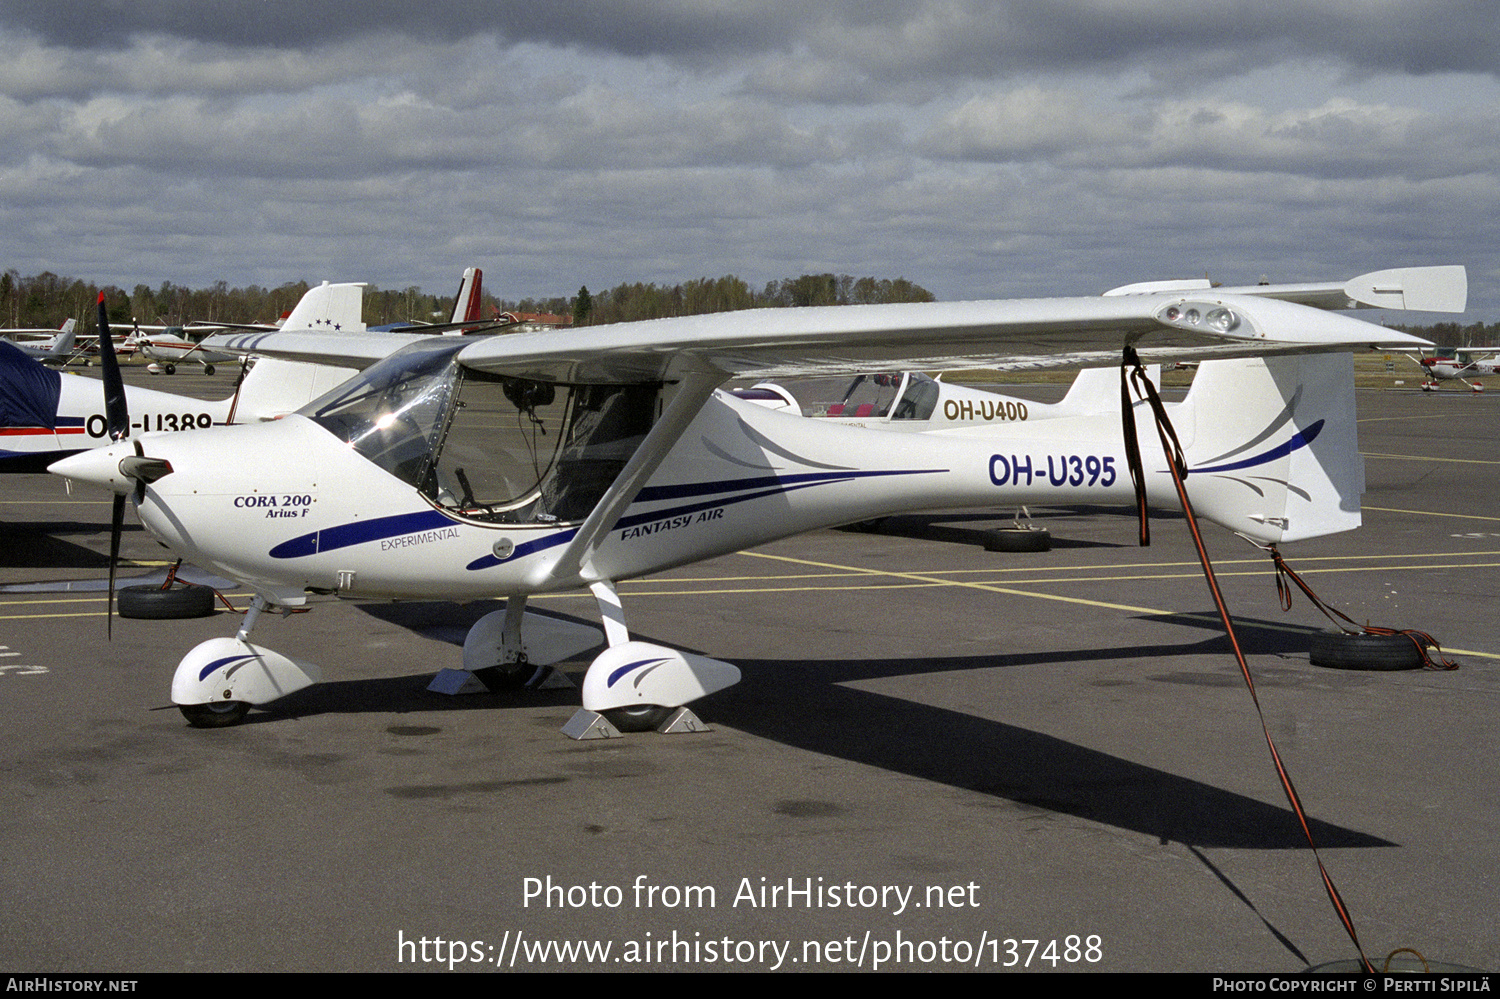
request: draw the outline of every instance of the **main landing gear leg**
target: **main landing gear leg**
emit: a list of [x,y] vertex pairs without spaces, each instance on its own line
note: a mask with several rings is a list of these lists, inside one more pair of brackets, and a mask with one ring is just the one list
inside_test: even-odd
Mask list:
[[731,664],[630,638],[619,598],[612,583],[605,580],[592,585],[610,647],[591,663],[583,684],[583,706],[562,730],[573,739],[613,738],[625,732],[651,730],[667,733],[703,731],[707,728],[685,704],[740,681],[740,671]]
[[597,627],[526,611],[526,596],[508,597],[504,608],[484,615],[470,629],[464,643],[462,669],[441,669],[426,689],[445,694],[476,693],[520,689],[537,689],[573,686],[566,675],[550,668],[553,664],[573,657],[598,645],[601,637]]
[[172,684],[172,699],[192,726],[204,728],[227,727],[244,719],[251,705],[267,703],[321,680],[321,670],[316,665],[288,657],[249,642],[249,636],[260,616],[273,605],[257,593],[235,637],[211,639],[196,646],[179,662]]

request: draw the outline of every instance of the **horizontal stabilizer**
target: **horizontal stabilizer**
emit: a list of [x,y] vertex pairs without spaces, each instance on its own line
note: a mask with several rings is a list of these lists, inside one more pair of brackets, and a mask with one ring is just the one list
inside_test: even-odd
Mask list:
[[1370,307],[1409,310],[1460,313],[1466,309],[1467,286],[1466,271],[1463,266],[1435,266],[1429,267],[1394,269],[1369,273],[1353,279],[1344,286],[1349,297]]
[[1466,269],[1461,265],[1448,265],[1389,269],[1367,273],[1340,283],[1263,284],[1235,287],[1215,287],[1206,279],[1142,282],[1111,289],[1103,297],[1135,296],[1171,292],[1185,293],[1212,288],[1215,294],[1269,298],[1327,310],[1369,308],[1460,313],[1466,309],[1467,284]]

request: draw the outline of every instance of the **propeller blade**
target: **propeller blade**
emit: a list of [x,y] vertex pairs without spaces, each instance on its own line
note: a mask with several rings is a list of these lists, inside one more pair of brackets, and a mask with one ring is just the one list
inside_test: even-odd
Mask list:
[[100,291],[98,299],[98,317],[100,356],[105,396],[105,406],[108,432],[111,440],[119,440],[128,435],[130,425],[125,390],[114,349],[108,323],[104,292]]
[[124,494],[115,494],[113,498],[107,600],[107,638],[112,641],[112,622],[114,614],[114,605],[116,574],[126,500]]
[[[119,441],[128,435],[130,426],[125,388],[110,335],[104,291],[100,291],[98,300],[99,349],[104,388],[107,429],[111,440]],[[107,617],[107,638],[112,640],[112,626],[116,575],[126,499],[124,494],[116,493],[113,499],[110,546]],[[137,475],[138,491],[144,491],[144,481]],[[138,460],[142,449],[137,441],[136,445]],[[126,474],[122,461],[121,472]]]

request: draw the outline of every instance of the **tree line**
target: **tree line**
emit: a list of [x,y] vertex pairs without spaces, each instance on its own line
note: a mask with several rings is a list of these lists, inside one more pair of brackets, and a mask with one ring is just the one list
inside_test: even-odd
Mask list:
[[[104,286],[47,272],[25,278],[12,269],[0,274],[0,326],[7,328],[56,328],[69,318],[78,319],[81,328],[93,326],[97,299],[102,290],[111,324],[127,328],[133,321],[153,325],[183,325],[195,321],[227,323],[273,322],[290,311],[311,286],[307,281],[290,282],[271,289],[253,285],[232,288],[223,279],[203,289],[163,282],[157,288],[141,283],[129,291],[110,285]],[[435,314],[446,320],[451,313],[455,297],[430,295],[415,287],[386,291],[370,285],[364,291],[364,319],[370,326],[411,320],[432,321]],[[492,296],[486,296],[488,308],[500,308]]]
[[[737,276],[692,279],[675,285],[627,283],[592,294],[584,286],[572,297],[501,299],[486,291],[481,314],[488,316],[503,312],[570,316],[578,324],[598,324],[768,307],[935,301],[933,294],[905,278],[885,279],[827,274],[808,275],[769,282],[758,290]],[[231,288],[225,280],[200,289],[166,282],[154,287],[141,283],[129,291],[46,272],[25,278],[12,268],[0,275],[0,326],[7,328],[56,328],[69,318],[78,319],[81,329],[92,326],[97,299],[102,290],[111,324],[127,328],[133,321],[155,325],[183,325],[195,321],[229,323],[272,322],[293,308],[310,287],[307,281],[290,282],[271,289],[255,285]],[[445,321],[451,313],[455,297],[428,294],[416,287],[389,290],[367,285],[363,298],[365,323],[373,326],[408,321]]]
[[1500,322],[1487,324],[1481,321],[1470,324],[1462,324],[1455,322],[1443,322],[1427,325],[1391,324],[1390,328],[1421,337],[1443,347],[1484,347],[1500,345]]

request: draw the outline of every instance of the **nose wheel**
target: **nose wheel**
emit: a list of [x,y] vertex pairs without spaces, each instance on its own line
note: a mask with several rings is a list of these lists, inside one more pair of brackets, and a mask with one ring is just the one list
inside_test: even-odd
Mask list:
[[205,704],[179,705],[179,709],[191,726],[199,728],[215,728],[235,725],[245,718],[250,706],[246,701],[220,701]]
[[656,705],[637,705],[606,710],[600,712],[620,733],[628,733],[652,731],[658,728],[672,712],[673,708]]

